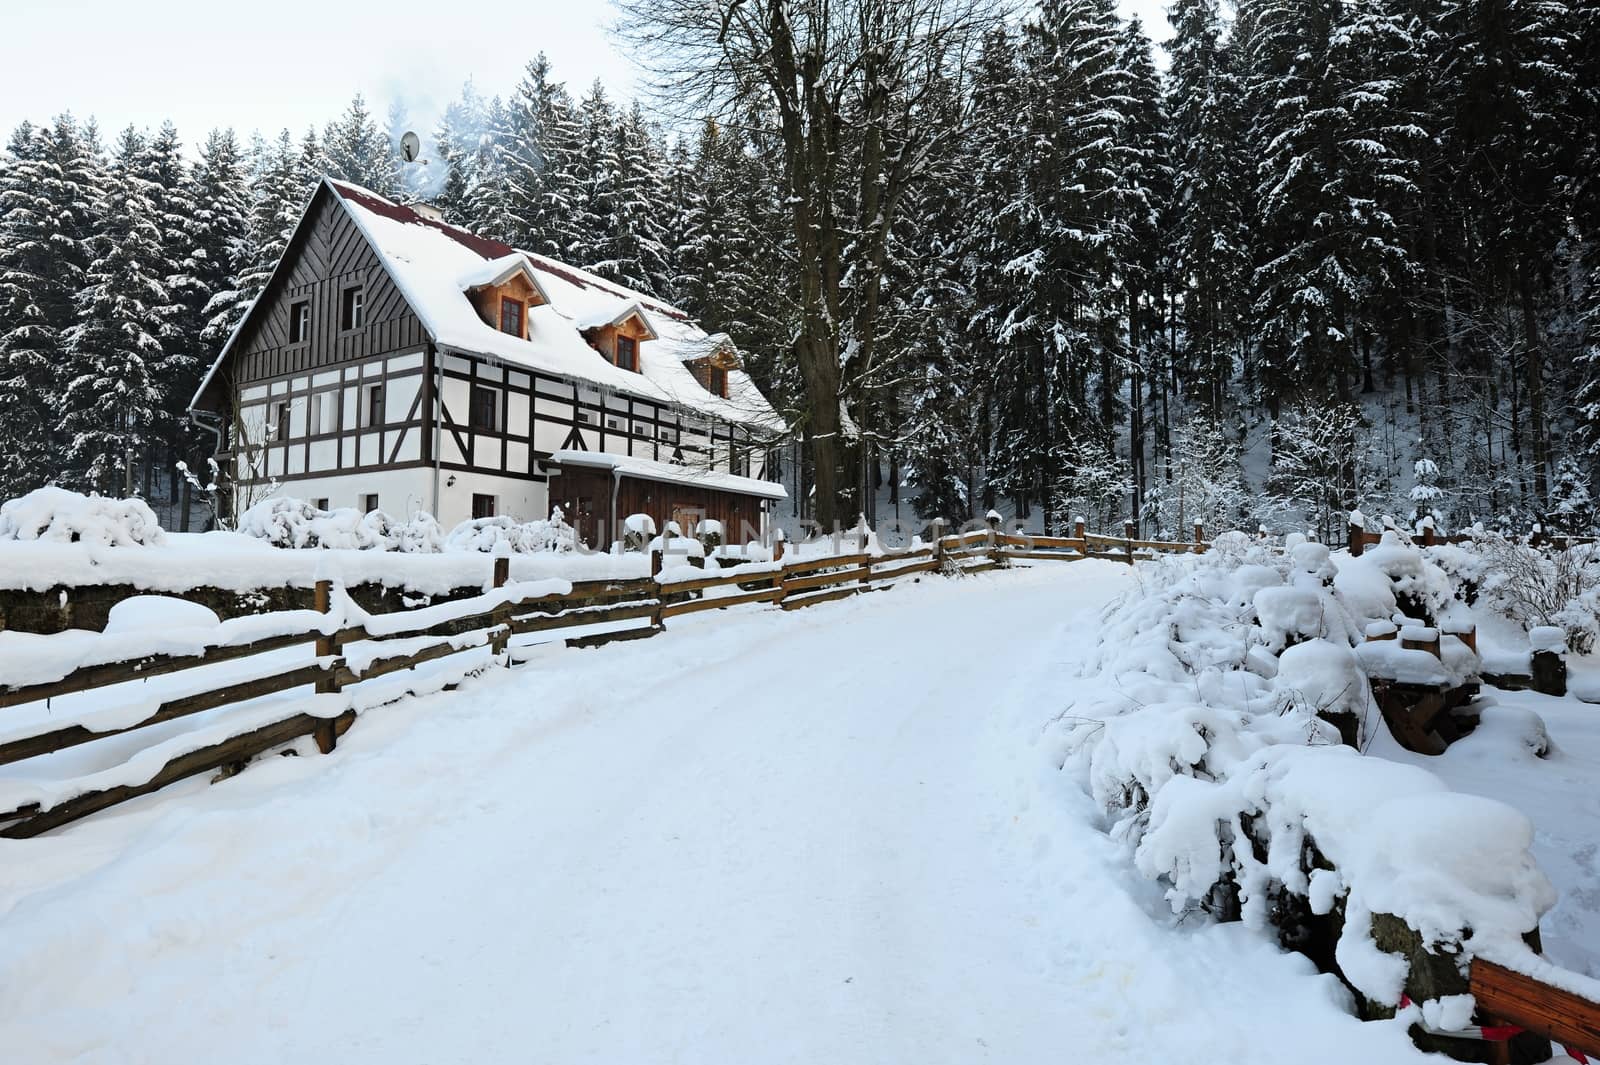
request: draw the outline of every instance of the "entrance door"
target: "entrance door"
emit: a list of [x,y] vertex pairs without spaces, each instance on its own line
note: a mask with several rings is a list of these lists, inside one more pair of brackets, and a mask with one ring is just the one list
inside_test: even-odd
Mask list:
[[674,503],[671,509],[671,520],[677,523],[684,536],[693,536],[696,528],[704,513],[704,508],[684,503]]

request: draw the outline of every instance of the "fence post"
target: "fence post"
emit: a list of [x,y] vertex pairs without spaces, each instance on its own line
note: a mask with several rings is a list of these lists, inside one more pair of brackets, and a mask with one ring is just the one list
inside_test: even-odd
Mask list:
[[[340,719],[325,719],[318,724],[314,733],[314,738],[320,753],[327,754],[334,750],[338,737],[348,726],[348,720],[340,728]],[[331,579],[321,579],[316,582],[314,594],[314,608],[319,614],[327,615],[331,607]],[[324,676],[316,682],[315,689],[317,693],[337,693],[340,689],[336,673],[337,665],[324,666]],[[337,655],[333,634],[318,634],[315,645],[316,656],[321,659]]]
[[1076,518],[1074,524],[1074,538],[1085,542],[1085,549],[1087,549],[1086,536],[1086,524],[1083,518]]
[[781,529],[777,529],[774,533],[771,556],[772,562],[781,562],[784,556],[785,544],[785,538]]
[[1436,541],[1436,534],[1434,526],[1430,519],[1425,519],[1426,523],[1422,531],[1422,545],[1425,547],[1431,547],[1435,545]]
[[1134,541],[1136,533],[1135,524],[1131,519],[1124,522],[1124,535],[1127,554],[1127,562],[1130,566],[1134,564]]
[[[511,608],[509,604],[502,604],[494,608],[493,615],[494,621],[499,630],[491,640],[491,653],[497,657],[507,651],[510,633]],[[503,587],[509,582],[509,556],[495,556],[493,570],[492,585],[496,590]]]
[[1196,553],[1203,553],[1205,546],[1203,524],[1200,520],[1194,521],[1193,532],[1193,538]]
[[1348,526],[1348,549],[1351,557],[1359,557],[1364,553],[1365,539],[1365,529],[1352,519]]
[[933,540],[933,558],[939,564],[938,568],[942,569],[944,562],[943,527],[944,523],[942,518],[934,518],[931,523],[931,528]]

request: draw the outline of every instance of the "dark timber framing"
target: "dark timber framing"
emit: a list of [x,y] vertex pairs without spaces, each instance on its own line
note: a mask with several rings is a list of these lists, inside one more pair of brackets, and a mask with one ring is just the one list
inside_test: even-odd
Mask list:
[[[303,415],[291,418],[288,439],[259,442],[282,456],[276,473],[263,461],[263,477],[241,479],[241,483],[282,482],[418,468],[547,482],[543,466],[553,439],[587,450],[608,450],[657,461],[676,459],[692,466],[742,472],[742,458],[758,446],[749,430],[740,425],[577,379],[556,376],[470,352],[438,349],[358,226],[326,183],[319,185],[265,291],[230,342],[227,366],[216,368],[195,404],[220,411],[283,402],[301,404]],[[492,430],[470,428],[470,396],[473,385],[497,389],[497,424]],[[362,289],[362,325],[341,330],[346,292]],[[368,387],[384,388],[383,424],[363,425]],[[332,428],[311,424],[313,395],[333,404]],[[291,344],[291,315],[302,302],[310,309],[304,337]],[[418,382],[404,411],[391,406],[391,386]],[[334,465],[312,468],[313,445],[332,443]],[[383,433],[377,461],[366,461],[360,438]],[[452,409],[453,384],[469,397],[460,410]],[[413,457],[399,458],[413,432],[420,438]],[[390,361],[416,355],[419,364],[397,370]],[[527,411],[512,424],[514,396]],[[291,456],[298,447],[301,467],[291,473]],[[358,391],[353,406],[345,397],[352,387]],[[525,461],[509,462],[514,447]]]

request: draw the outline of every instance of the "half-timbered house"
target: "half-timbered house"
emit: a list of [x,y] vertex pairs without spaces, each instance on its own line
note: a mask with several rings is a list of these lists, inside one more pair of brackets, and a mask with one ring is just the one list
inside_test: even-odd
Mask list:
[[661,525],[676,519],[687,533],[701,516],[722,520],[733,535],[745,524],[762,530],[770,505],[786,496],[782,486],[764,478],[783,424],[743,368],[739,352],[726,335],[709,335],[680,310],[580,270],[446,224],[428,207],[406,207],[347,183],[326,179],[319,184],[266,288],[230,337],[191,403],[196,417],[214,426],[238,484],[258,495],[289,494],[329,507],[433,512],[447,528],[466,518],[507,515],[523,520],[547,516],[557,505],[591,545],[607,542],[627,514],[648,513]]

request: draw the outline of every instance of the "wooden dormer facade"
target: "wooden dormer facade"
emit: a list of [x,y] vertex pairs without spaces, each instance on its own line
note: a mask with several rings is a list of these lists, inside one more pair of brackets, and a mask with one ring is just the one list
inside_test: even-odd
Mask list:
[[742,369],[742,364],[731,344],[720,344],[709,354],[699,358],[686,360],[684,365],[691,371],[700,385],[713,395],[728,399],[728,371]]
[[466,294],[482,320],[492,328],[525,340],[529,338],[528,313],[531,309],[548,303],[548,298],[525,265],[512,265],[499,277],[489,282],[468,287]]
[[584,330],[582,335],[592,347],[614,365],[625,370],[640,372],[639,352],[641,344],[656,338],[656,334],[637,310],[629,310],[618,317],[615,321]]

